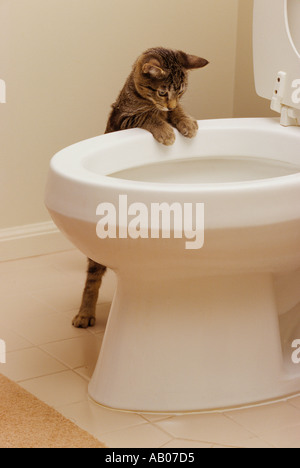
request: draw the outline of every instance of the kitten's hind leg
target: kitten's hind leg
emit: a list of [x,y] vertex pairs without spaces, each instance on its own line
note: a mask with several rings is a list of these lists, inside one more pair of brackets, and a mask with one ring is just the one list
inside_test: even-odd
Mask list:
[[72,323],[74,327],[81,328],[85,328],[95,325],[95,314],[99,291],[102,281],[102,279],[106,271],[106,267],[102,265],[97,263],[90,259],[88,259],[88,264],[87,277],[85,286],[83,294],[81,306],[79,312],[73,319]]

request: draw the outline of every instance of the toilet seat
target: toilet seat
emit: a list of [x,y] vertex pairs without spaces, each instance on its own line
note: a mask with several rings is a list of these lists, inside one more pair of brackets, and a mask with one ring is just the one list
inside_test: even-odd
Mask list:
[[[294,0],[255,0],[254,6],[253,27],[253,50],[255,83],[256,91],[258,95],[271,101],[271,109],[281,114],[281,124],[285,126],[294,125],[300,125],[300,55],[296,47],[291,34],[289,20],[289,10],[293,8],[292,14],[299,16],[300,14],[300,9],[295,7]],[[297,19],[300,28],[300,17]]]

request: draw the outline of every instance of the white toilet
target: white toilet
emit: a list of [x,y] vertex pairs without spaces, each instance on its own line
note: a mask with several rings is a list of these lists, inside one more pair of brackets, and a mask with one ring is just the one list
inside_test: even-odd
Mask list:
[[[100,355],[89,388],[90,397],[103,406],[130,411],[175,413],[213,410],[251,405],[300,393],[300,243],[300,54],[300,0],[256,0],[254,14],[254,56],[257,92],[272,101],[272,108],[280,112],[282,126],[279,119],[233,119],[200,121],[197,137],[189,141],[176,132],[176,142],[171,148],[158,144],[147,131],[136,129],[99,136],[64,149],[52,158],[46,192],[46,204],[57,226],[87,256],[115,271],[118,282]],[[158,207],[163,213],[157,216]]]

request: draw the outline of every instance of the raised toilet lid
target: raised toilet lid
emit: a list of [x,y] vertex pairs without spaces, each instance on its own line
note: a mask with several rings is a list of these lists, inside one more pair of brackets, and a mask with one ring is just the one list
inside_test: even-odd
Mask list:
[[273,101],[274,106],[271,107],[279,112],[280,105],[287,106],[296,110],[296,114],[299,119],[300,115],[300,0],[254,0],[253,35],[253,50],[255,81],[256,91],[259,96]]

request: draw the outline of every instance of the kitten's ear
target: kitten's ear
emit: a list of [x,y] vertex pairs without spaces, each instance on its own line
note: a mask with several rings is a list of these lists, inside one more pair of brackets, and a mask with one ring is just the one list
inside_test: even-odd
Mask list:
[[197,56],[187,54],[181,51],[179,51],[179,53],[180,61],[184,68],[188,69],[187,70],[191,69],[195,69],[204,67],[210,63],[205,59]]
[[159,79],[163,78],[166,74],[162,68],[160,68],[159,63],[157,60],[151,60],[143,65],[142,70],[143,74],[149,75],[153,78]]

